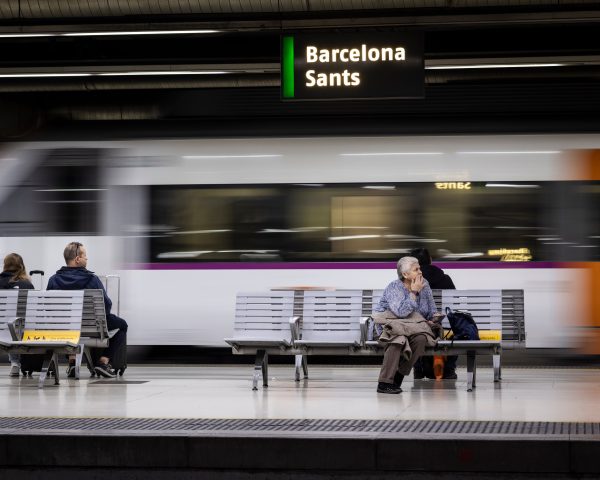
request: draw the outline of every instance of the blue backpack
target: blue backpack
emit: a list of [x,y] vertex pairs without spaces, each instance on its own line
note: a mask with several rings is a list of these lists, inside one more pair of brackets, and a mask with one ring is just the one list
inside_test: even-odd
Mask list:
[[453,311],[448,307],[446,307],[446,315],[449,321],[453,334],[453,340],[480,340],[477,326],[472,316],[469,312],[461,311]]

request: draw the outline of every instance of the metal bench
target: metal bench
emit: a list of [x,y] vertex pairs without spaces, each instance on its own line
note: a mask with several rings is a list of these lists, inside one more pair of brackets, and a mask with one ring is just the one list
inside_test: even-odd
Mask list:
[[238,293],[236,301],[236,313],[233,337],[224,339],[232,348],[234,354],[256,354],[253,378],[253,390],[257,389],[258,379],[262,376],[264,388],[268,386],[268,355],[294,355],[293,349],[294,343],[298,338],[299,324],[299,317],[296,313],[302,305],[302,292],[286,291],[275,291],[271,292],[256,292]]
[[83,291],[35,291],[31,290],[17,292],[20,299],[26,298],[26,305],[24,313],[17,311],[20,316],[7,323],[11,336],[11,340],[4,340],[0,341],[0,347],[9,353],[22,355],[35,354],[41,354],[45,356],[39,378],[38,387],[43,388],[50,366],[54,365],[55,379],[55,384],[59,384],[58,354],[77,354],[82,350],[79,344],[83,304]]
[[[307,356],[312,355],[345,355],[360,356],[383,355],[383,348],[369,336],[372,326],[371,314],[374,306],[378,303],[383,290],[298,291],[264,292],[238,295],[234,338],[225,339],[233,348],[234,354],[256,354],[253,389],[257,388],[258,377],[263,376],[263,386],[267,386],[268,353],[283,355],[295,355],[295,380],[300,381],[302,369],[304,378],[308,378]],[[440,340],[435,348],[426,348],[425,355],[467,355],[467,390],[471,391],[476,384],[476,355],[492,355],[494,367],[494,380],[499,381],[501,377],[500,355],[505,341],[509,347],[524,345],[523,290],[433,290],[434,300],[439,311],[443,311],[447,306],[455,310],[467,310],[472,313],[483,337],[485,332],[496,332],[495,338],[476,341]],[[449,325],[446,318],[443,325],[449,330]]]
[[[456,310],[465,310],[471,313],[478,326],[482,339],[477,341],[455,340],[438,340],[436,347],[427,347],[423,355],[467,355],[467,390],[471,391],[476,385],[476,355],[492,355],[494,372],[494,382],[501,381],[501,353],[506,338],[506,347],[514,347],[518,345],[524,345],[525,336],[524,327],[524,298],[522,290],[434,290],[434,300],[439,311],[445,312],[446,307]],[[375,289],[370,296],[368,290],[365,296],[367,300],[365,307],[372,307],[378,303],[383,291]],[[365,347],[372,349],[374,353],[383,354],[383,349],[376,340],[371,339],[368,332]],[[445,330],[450,330],[449,322],[445,317],[443,324]]]

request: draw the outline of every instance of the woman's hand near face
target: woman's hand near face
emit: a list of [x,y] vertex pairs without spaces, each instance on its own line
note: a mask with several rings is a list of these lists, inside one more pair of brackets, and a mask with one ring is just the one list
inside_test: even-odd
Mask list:
[[411,292],[418,293],[424,288],[424,280],[423,275],[419,274],[412,280],[411,285]]

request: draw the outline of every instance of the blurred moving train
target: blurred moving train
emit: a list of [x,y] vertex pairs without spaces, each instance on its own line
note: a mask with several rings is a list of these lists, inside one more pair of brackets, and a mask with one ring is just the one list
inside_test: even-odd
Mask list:
[[129,342],[134,345],[195,345],[221,347],[233,328],[236,292],[299,286],[342,288],[382,288],[394,278],[396,258],[413,247],[426,246],[435,262],[450,274],[458,288],[524,288],[527,348],[578,348],[590,353],[600,353],[600,302],[595,295],[600,285],[600,135],[472,136],[258,138],[29,143],[5,145],[0,154],[0,256],[15,250],[23,255],[27,268],[54,272],[63,264],[62,251],[67,241],[80,240],[89,248],[89,268],[100,274],[121,275],[121,314],[130,323]]

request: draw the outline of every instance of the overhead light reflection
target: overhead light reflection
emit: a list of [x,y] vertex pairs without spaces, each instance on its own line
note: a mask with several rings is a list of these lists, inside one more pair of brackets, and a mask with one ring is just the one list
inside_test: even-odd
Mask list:
[[156,258],[163,259],[189,258],[194,258],[206,254],[213,253],[213,251],[177,251],[173,252],[166,252],[158,254]]
[[343,156],[401,156],[412,155],[410,156],[419,155],[442,155],[444,152],[373,152],[369,153],[342,153],[338,155]]
[[485,186],[488,187],[509,188],[539,188],[540,186],[541,185],[533,184],[519,184],[497,183],[486,183]]
[[47,37],[74,37],[97,36],[110,36],[153,35],[176,35],[199,34],[207,34],[220,33],[220,30],[206,29],[198,29],[194,30],[148,30],[126,31],[111,31],[69,32],[65,33],[59,32],[35,33],[0,33],[0,38],[24,38]]
[[156,75],[165,76],[192,75],[219,75],[226,74],[232,72],[224,71],[194,70],[176,71],[178,70],[169,70],[165,71],[132,71],[116,72],[100,73],[96,73],[93,75],[102,76],[158,76]]
[[427,70],[449,70],[472,69],[485,69],[508,68],[535,68],[558,67],[565,66],[568,64],[560,63],[529,63],[525,64],[491,64],[469,65],[451,65],[429,66],[424,67]]
[[395,190],[396,187],[394,186],[386,186],[380,185],[382,186],[372,185],[367,185],[367,186],[360,187],[364,189],[381,190]]
[[481,252],[472,252],[470,253],[449,253],[445,254],[440,258],[445,259],[453,259],[470,258],[474,258],[479,257],[485,255]]
[[230,229],[216,229],[214,230],[204,230],[184,231],[172,232],[173,235],[179,235],[198,234],[202,234],[221,233],[233,231]]
[[511,154],[558,154],[563,152],[553,150],[551,151],[460,151],[455,153],[460,154],[490,154],[494,155]]
[[329,237],[330,242],[331,241],[336,241],[345,240],[360,239],[379,238],[382,236],[380,235],[351,235],[349,236]]
[[252,154],[250,155],[193,155],[183,156],[184,159],[208,159],[229,158],[273,158],[282,157],[282,154]]

